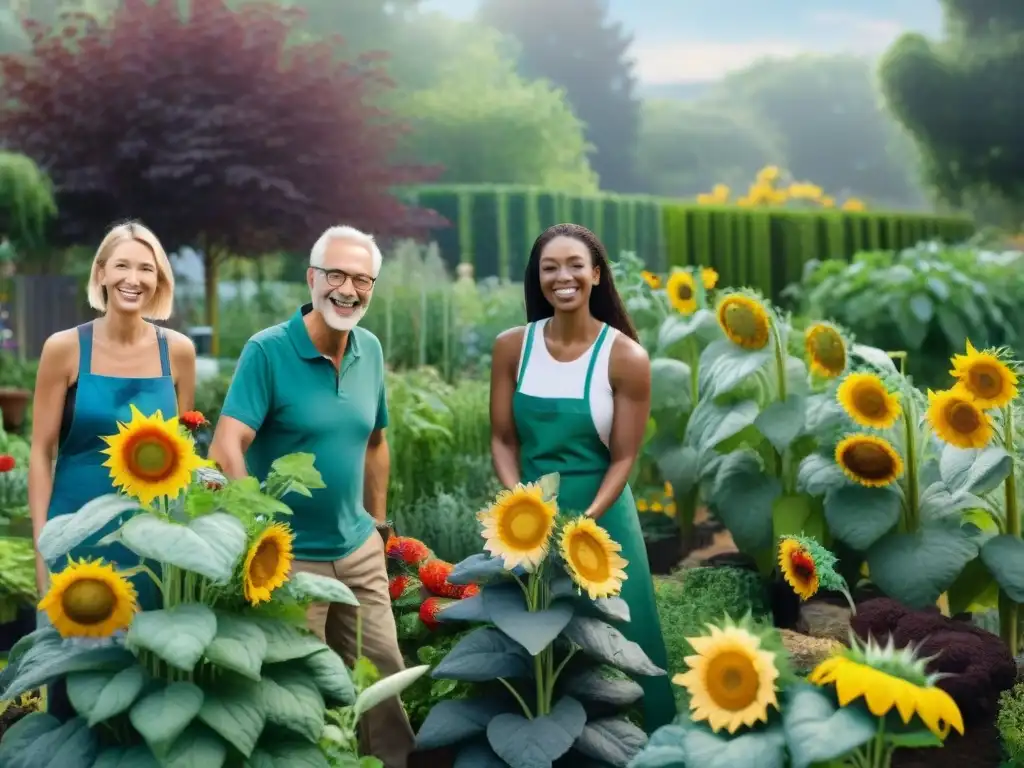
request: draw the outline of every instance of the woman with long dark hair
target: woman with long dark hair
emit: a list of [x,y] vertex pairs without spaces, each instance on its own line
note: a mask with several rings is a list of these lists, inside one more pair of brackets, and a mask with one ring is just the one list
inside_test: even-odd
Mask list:
[[[630,608],[631,621],[621,628],[628,638],[638,643],[657,666],[667,670],[667,656],[655,602],[654,590],[637,511],[627,482],[640,450],[650,413],[651,365],[614,285],[605,248],[594,234],[580,225],[562,224],[547,229],[535,242],[525,271],[525,295],[528,325],[505,331],[495,342],[492,364],[491,398],[492,458],[499,480],[507,489],[554,472],[560,473],[559,508],[591,517],[621,545],[627,576],[621,595]],[[649,733],[673,720],[677,709],[667,676],[637,678],[644,689],[645,728]]]

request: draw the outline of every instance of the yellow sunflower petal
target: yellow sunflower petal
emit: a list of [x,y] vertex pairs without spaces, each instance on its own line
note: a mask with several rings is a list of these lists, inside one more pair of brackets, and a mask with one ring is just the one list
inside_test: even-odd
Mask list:
[[624,569],[629,563],[619,555],[621,548],[597,522],[587,517],[581,517],[566,524],[561,532],[560,551],[570,576],[579,587],[587,592],[591,599],[615,596],[621,591],[626,575]]
[[536,484],[519,485],[511,490],[503,490],[497,496],[493,505],[478,516],[483,524],[484,549],[493,555],[502,559],[506,568],[510,570],[521,566],[528,570],[534,569],[547,555],[558,509],[554,500],[545,500],[542,489]]
[[680,314],[691,315],[698,309],[695,280],[691,272],[687,270],[676,270],[668,278],[665,289],[670,303]]
[[718,303],[716,315],[720,326],[726,335],[734,344],[749,350],[760,350],[767,346],[770,340],[771,320],[767,310],[761,302],[752,297],[737,293],[725,295]]
[[709,291],[715,288],[719,279],[719,275],[715,269],[711,268],[703,268],[701,271],[701,280],[705,290]]
[[49,589],[39,604],[39,609],[46,612],[51,623],[62,637],[107,637],[129,626],[138,608],[136,591],[132,583],[116,571],[112,564],[84,560],[72,561],[65,569],[51,576]]
[[874,435],[856,434],[845,438],[835,448],[835,460],[848,478],[861,485],[868,487],[883,487],[889,485],[903,475],[904,465],[902,458],[888,440]]
[[888,429],[894,426],[902,411],[899,399],[887,389],[883,381],[875,374],[859,372],[846,376],[837,389],[837,400],[851,419],[859,425],[881,430]]
[[645,270],[640,274],[644,280],[651,289],[656,290],[660,288],[662,283],[661,278],[657,275],[651,272]]
[[817,593],[819,586],[819,579],[813,559],[807,551],[795,539],[785,539],[780,543],[778,560],[780,569],[786,581],[797,595],[803,600],[808,600]]
[[968,339],[966,346],[967,354],[954,356],[952,360],[953,368],[949,373],[958,380],[958,385],[976,401],[979,407],[985,410],[1004,407],[1015,399],[1018,393],[1018,375],[993,352],[979,352]]
[[922,721],[931,732],[944,740],[952,728],[962,735],[964,731],[964,726],[962,714],[954,700],[944,691],[936,687],[927,687],[919,690],[917,698],[917,711]]
[[939,439],[951,445],[965,449],[986,447],[994,438],[994,427],[991,417],[980,406],[978,402],[965,389],[955,388],[939,392],[928,391],[929,405],[926,414],[926,418]]
[[263,531],[256,539],[248,550],[244,564],[243,573],[244,596],[248,602],[255,606],[270,600],[273,592],[287,581],[293,560],[293,535],[285,525],[273,524]]

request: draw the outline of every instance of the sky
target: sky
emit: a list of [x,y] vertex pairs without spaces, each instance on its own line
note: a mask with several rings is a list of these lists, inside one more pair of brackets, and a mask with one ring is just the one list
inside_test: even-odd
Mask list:
[[[850,52],[877,56],[900,35],[909,30],[936,36],[942,30],[939,0],[742,0],[610,0],[610,15],[633,33],[637,76],[646,85],[711,81],[766,56],[790,56],[802,53]],[[462,18],[473,15],[478,0],[427,0],[424,5]]]

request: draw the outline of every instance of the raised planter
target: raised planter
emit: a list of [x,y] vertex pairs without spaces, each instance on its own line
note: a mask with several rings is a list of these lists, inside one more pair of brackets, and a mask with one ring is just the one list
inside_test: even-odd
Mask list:
[[24,423],[27,407],[32,394],[30,390],[10,387],[0,387],[0,409],[3,415],[3,429],[12,432],[19,431]]

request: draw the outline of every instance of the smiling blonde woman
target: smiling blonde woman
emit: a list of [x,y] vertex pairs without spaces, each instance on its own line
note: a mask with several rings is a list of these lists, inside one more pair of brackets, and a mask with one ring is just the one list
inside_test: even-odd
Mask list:
[[[95,320],[50,336],[43,346],[35,388],[29,480],[29,505],[36,538],[49,518],[74,513],[92,499],[115,491],[107,468],[102,437],[118,434],[118,422],[130,422],[132,405],[147,416],[160,410],[167,419],[192,408],[195,388],[195,350],[191,341],[180,333],[155,326],[151,321],[165,321],[172,313],[175,281],[164,249],[155,235],[140,223],[131,222],[115,226],[102,241],[93,260],[87,291],[89,305],[102,314]],[[116,521],[74,550],[73,558],[102,558],[122,568],[134,566],[139,558],[121,546],[99,547],[95,544],[115,527]],[[142,608],[154,608],[159,597],[150,579],[136,578],[135,585]],[[37,579],[41,590],[45,589],[49,570],[60,571],[67,563],[45,563],[37,557]]]

